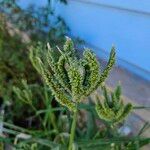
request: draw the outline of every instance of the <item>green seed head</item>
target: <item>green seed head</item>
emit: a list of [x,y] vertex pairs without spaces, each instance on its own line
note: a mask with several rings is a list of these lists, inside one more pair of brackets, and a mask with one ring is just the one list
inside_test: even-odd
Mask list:
[[129,113],[130,113],[132,109],[132,105],[129,103],[126,105],[124,105],[122,100],[121,99],[121,90],[120,86],[117,86],[117,87],[114,92],[113,92],[109,94],[107,91],[106,87],[103,87],[103,92],[104,100],[103,102],[99,102],[99,99],[97,95],[97,99],[98,103],[96,105],[96,110],[100,118],[101,119],[109,123],[110,124],[116,124],[120,122],[126,118]]
[[54,54],[55,52],[49,45],[47,50],[39,44],[35,47],[33,47],[30,51],[30,59],[33,65],[36,69],[41,75],[45,83],[48,85],[55,97],[58,102],[73,111],[75,110],[77,104],[81,102],[83,99],[89,95],[95,90],[104,82],[108,75],[115,61],[115,54],[114,47],[111,52],[109,61],[106,67],[103,71],[104,72],[100,73],[100,65],[96,58],[95,54],[90,50],[86,48],[83,54],[83,58],[78,58],[76,55],[74,46],[73,41],[69,38],[67,38],[63,49],[61,50],[58,48],[60,52],[60,55],[58,59],[55,59],[55,55]]

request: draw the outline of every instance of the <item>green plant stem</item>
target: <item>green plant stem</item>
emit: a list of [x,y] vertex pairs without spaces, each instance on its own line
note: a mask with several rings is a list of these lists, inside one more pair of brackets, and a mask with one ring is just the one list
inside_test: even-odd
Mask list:
[[[57,127],[55,115],[52,111],[47,111],[49,112],[45,113],[44,122],[45,127],[47,123],[48,125],[48,129],[50,130],[51,123],[53,127],[58,133],[58,128]],[[47,89],[47,87],[44,83],[44,88],[45,102],[46,100],[45,105],[48,106],[48,110],[51,110],[52,108],[51,104],[52,98],[51,101],[49,99]]]
[[107,128],[108,136],[109,138],[116,137],[118,136],[117,129],[116,131],[116,126],[114,124],[106,123],[105,124]]
[[69,144],[68,150],[72,150],[72,146],[74,141],[75,133],[76,126],[77,116],[77,112],[78,114],[77,108],[73,115],[73,121],[72,122],[70,135]]

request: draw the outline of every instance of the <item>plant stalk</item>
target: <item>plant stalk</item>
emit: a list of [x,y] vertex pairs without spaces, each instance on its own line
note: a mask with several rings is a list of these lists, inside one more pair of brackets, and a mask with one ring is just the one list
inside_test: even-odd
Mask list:
[[72,122],[70,135],[69,144],[68,150],[72,150],[72,146],[74,141],[75,133],[76,126],[77,116],[77,112],[78,114],[77,108],[73,115],[73,121]]

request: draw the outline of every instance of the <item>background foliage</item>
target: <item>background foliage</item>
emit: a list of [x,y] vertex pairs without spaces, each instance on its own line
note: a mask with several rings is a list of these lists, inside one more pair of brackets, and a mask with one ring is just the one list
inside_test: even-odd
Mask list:
[[[29,47],[39,40],[44,42],[48,41],[52,43],[52,46],[56,44],[59,45],[64,42],[64,36],[68,29],[65,23],[61,17],[55,15],[55,8],[51,8],[51,1],[47,1],[47,5],[42,7],[34,8],[33,6],[29,6],[27,9],[23,9],[18,5],[17,1],[11,0],[2,0],[0,3],[0,62],[0,73],[1,71],[0,80],[0,97],[3,104],[2,107],[6,106],[7,112],[12,112],[7,114],[12,121],[12,117],[14,121],[19,119],[21,121],[22,119],[17,117],[25,116],[23,118],[33,112],[32,111],[28,112],[25,111],[28,109],[24,109],[24,105],[14,97],[12,90],[12,85],[16,85],[20,86],[21,79],[26,79],[29,84],[37,84],[37,82],[41,89],[44,86],[39,82],[41,82],[39,77],[32,66],[29,60],[28,55],[28,51]],[[40,93],[39,86],[34,88],[39,92],[35,93]],[[17,113],[19,110],[23,110],[19,113],[23,113],[22,115]],[[16,107],[15,103],[19,104]],[[41,102],[42,104],[42,99]]]

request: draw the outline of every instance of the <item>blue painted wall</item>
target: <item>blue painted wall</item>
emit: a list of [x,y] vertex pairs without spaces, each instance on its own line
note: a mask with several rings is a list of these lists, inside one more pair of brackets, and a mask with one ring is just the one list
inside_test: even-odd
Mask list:
[[30,5],[34,5],[36,7],[43,6],[47,4],[47,0],[18,0],[18,4],[23,8],[25,9],[26,8]]
[[140,1],[138,0],[115,0],[68,0],[68,5],[58,5],[58,11],[64,18],[67,24],[70,27],[72,36],[78,36],[86,41],[90,44],[94,46],[109,52],[112,44],[116,46],[117,52],[118,57],[132,64],[145,70],[146,71],[150,71],[150,2],[147,0]]
[[[127,62],[131,64],[137,68],[141,68],[144,72],[143,76],[150,76],[149,71],[150,73],[150,4],[149,0],[141,0],[143,1],[135,0],[92,0],[68,0],[68,5],[65,5],[56,3],[57,10],[58,14],[62,16],[65,20],[70,29],[70,34],[73,36],[77,36],[84,40],[91,45],[99,49],[93,49],[100,55],[102,50],[109,52],[112,45],[115,45],[117,49],[117,53],[118,57]],[[37,6],[45,5],[48,0],[38,0],[34,1],[30,0],[20,0],[20,6],[25,7],[31,3]],[[129,64],[127,67],[134,72],[136,72]],[[54,4],[57,0],[53,0]]]

